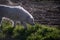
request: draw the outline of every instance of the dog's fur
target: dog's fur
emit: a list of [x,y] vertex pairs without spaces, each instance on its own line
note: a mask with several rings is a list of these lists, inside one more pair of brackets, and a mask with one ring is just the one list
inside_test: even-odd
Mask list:
[[22,7],[20,6],[12,6],[4,5],[0,5],[0,24],[3,16],[4,17],[11,19],[12,21],[13,19],[13,27],[15,27],[16,23],[16,21],[20,21],[23,26],[26,27],[27,27],[26,23],[28,23],[32,25],[34,25],[34,19],[32,15],[26,10]]

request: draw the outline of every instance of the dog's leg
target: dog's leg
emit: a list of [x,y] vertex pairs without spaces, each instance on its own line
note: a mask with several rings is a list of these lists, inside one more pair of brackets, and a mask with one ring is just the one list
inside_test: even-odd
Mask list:
[[27,28],[26,22],[21,22],[21,23],[24,27],[24,29],[28,29]]
[[11,24],[13,24],[13,28],[17,27],[16,26],[16,21],[13,21],[15,22]]
[[10,20],[12,24],[12,27],[14,27],[14,21],[12,20]]
[[0,18],[0,33],[2,30],[2,18]]

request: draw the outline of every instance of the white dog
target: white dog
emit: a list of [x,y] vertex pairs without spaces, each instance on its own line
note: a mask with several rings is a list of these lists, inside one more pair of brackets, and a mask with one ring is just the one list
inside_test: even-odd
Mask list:
[[20,6],[12,6],[4,5],[0,5],[0,24],[3,16],[4,17],[11,19],[12,21],[13,19],[13,24],[12,22],[14,28],[16,25],[16,21],[20,21],[22,25],[26,28],[27,27],[26,23],[28,23],[32,25],[34,25],[34,19],[32,15],[26,10],[22,7]]

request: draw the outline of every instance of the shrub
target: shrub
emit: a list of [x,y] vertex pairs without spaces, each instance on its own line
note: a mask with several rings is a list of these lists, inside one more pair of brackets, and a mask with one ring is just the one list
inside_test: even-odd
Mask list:
[[26,25],[28,26],[27,29],[24,29],[24,27],[20,25],[16,25],[16,28],[14,30],[12,26],[11,28],[11,23],[7,21],[4,21],[2,24],[2,32],[0,32],[0,40],[60,40],[60,30],[54,27],[50,27],[46,25],[42,25],[37,23],[33,26],[32,26],[28,24]]

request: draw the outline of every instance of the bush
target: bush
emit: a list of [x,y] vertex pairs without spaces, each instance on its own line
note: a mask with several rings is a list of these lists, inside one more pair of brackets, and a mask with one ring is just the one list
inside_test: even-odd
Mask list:
[[28,26],[27,29],[24,29],[24,27],[20,25],[16,25],[16,28],[14,30],[12,26],[11,28],[11,23],[7,21],[4,21],[2,24],[2,32],[0,32],[0,40],[60,40],[60,30],[56,28],[52,27],[50,27],[46,25],[37,24],[37,23],[33,26],[32,26],[28,24],[26,25]]

